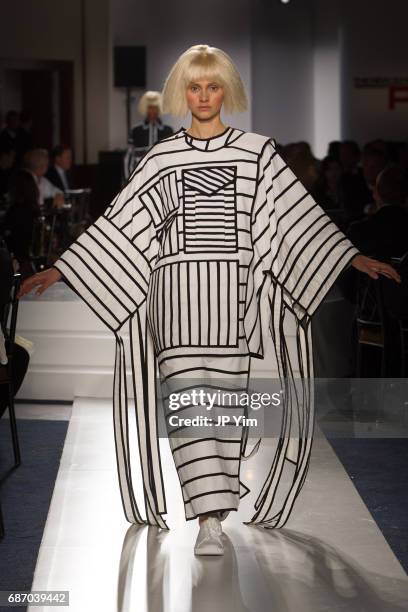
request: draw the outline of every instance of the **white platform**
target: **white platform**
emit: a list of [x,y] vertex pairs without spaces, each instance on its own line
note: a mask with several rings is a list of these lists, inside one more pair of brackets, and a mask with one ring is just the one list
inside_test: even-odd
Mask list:
[[[65,400],[72,401],[74,397],[95,397],[106,398],[112,395],[115,342],[113,333],[103,324],[92,310],[64,283],[58,282],[50,287],[42,295],[36,296],[32,291],[20,300],[18,317],[17,334],[26,338],[34,343],[34,350],[25,379],[16,398],[27,400]],[[272,355],[272,343],[270,343],[265,360],[253,359],[253,376],[277,376],[275,361]],[[292,316],[289,312],[286,324],[289,351],[294,350],[294,338],[295,328]],[[129,392],[133,388],[129,385]]]
[[[228,540],[226,555],[216,558],[199,558],[193,556],[193,546],[198,529],[197,521],[185,521],[179,484],[167,440],[162,440],[164,474],[168,499],[170,532],[162,532],[156,528],[132,526],[124,519],[117,480],[112,423],[112,406],[109,400],[76,398],[31,589],[70,590],[70,612],[328,612],[400,612],[408,609],[408,579],[327,441],[319,435],[315,438],[310,471],[289,522],[283,529],[270,531],[241,524],[251,517],[250,504],[259,489],[273,446],[264,445],[254,459],[242,464],[242,478],[252,489],[252,493],[243,499],[238,513],[232,512],[223,524]],[[28,607],[29,612],[47,612],[50,608]],[[131,448],[137,465],[137,450],[133,434]],[[135,479],[141,485],[136,468]]]

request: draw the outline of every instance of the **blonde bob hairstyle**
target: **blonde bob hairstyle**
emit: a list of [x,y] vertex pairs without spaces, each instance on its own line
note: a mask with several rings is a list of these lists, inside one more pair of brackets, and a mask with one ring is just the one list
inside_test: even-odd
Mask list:
[[154,106],[158,108],[159,114],[163,113],[162,112],[162,94],[158,91],[150,91],[145,92],[141,97],[138,103],[138,107],[137,108],[139,113],[144,116],[147,114],[147,110],[149,106]]
[[162,93],[162,102],[163,112],[183,118],[189,111],[186,99],[186,90],[190,83],[205,79],[213,81],[222,86],[224,91],[224,109],[228,113],[242,112],[248,108],[247,96],[239,73],[229,55],[220,49],[203,44],[192,46],[181,55],[171,69],[165,81]]

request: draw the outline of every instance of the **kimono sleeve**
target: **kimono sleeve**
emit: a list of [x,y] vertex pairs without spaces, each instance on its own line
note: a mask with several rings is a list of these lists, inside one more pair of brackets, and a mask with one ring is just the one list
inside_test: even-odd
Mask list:
[[159,242],[158,231],[161,221],[160,203],[148,197],[150,186],[156,182],[158,170],[154,159],[148,158],[137,168],[123,188],[108,206],[103,214],[80,235],[75,242],[70,245],[53,265],[63,276],[71,287],[112,331],[117,331],[129,317],[131,317],[146,299],[152,268],[158,253]]
[[261,272],[270,275],[272,282],[280,285],[284,302],[299,320],[310,317],[322,301],[342,270],[350,265],[352,258],[361,253],[331,220],[310,194],[276,150],[274,141],[270,139],[265,143],[259,159],[257,190],[252,211],[252,241]]

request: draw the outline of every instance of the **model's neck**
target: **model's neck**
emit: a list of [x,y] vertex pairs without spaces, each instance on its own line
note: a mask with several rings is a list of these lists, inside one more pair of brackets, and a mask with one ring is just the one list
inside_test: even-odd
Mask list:
[[194,137],[203,139],[207,138],[211,138],[220,134],[224,132],[227,128],[221,120],[219,114],[213,118],[206,120],[202,120],[192,116],[191,124],[187,131],[188,134]]

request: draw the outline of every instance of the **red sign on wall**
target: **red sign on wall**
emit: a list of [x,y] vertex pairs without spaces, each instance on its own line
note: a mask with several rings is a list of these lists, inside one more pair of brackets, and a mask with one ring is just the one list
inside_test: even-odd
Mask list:
[[404,86],[389,86],[389,103],[388,105],[390,110],[394,110],[397,103],[408,103],[408,87]]

